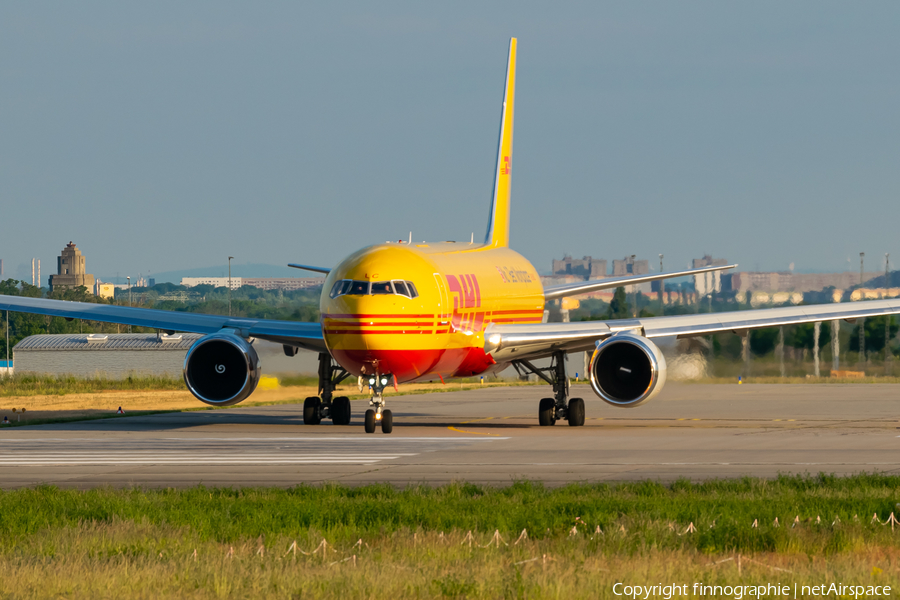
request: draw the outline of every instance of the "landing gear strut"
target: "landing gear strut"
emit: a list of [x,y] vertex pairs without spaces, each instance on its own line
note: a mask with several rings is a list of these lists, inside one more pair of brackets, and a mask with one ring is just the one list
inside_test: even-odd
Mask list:
[[333,361],[332,357],[326,353],[320,353],[318,373],[319,377],[319,397],[310,397],[305,399],[303,416],[305,425],[318,425],[323,418],[331,418],[334,425],[348,425],[351,420],[351,408],[349,399],[345,397],[333,397],[334,392],[339,384],[350,375],[347,371]]
[[393,380],[393,376],[389,374],[374,375],[364,376],[371,387],[373,392],[373,396],[370,400],[370,406],[374,407],[366,411],[365,416],[365,429],[366,433],[373,433],[379,423],[383,433],[388,434],[392,432],[392,412],[384,408],[385,404],[383,393],[384,388]]
[[570,426],[583,426],[585,418],[584,400],[580,398],[569,399],[569,382],[566,371],[567,354],[563,351],[557,351],[552,355],[551,366],[540,368],[525,360],[512,361],[513,366],[520,375],[534,374],[552,386],[555,398],[545,398],[540,401],[539,408],[539,425],[544,426],[554,425],[557,420],[567,420]]

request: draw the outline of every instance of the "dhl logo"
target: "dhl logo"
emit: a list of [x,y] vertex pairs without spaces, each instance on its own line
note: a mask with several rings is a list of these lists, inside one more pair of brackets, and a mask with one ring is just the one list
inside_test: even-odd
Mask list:
[[508,155],[503,157],[502,162],[501,171],[500,171],[502,175],[510,175],[510,158]]
[[453,299],[454,308],[454,312],[464,308],[477,308],[481,307],[481,298],[480,289],[477,278],[474,274],[465,274],[458,277],[453,275],[446,275],[447,282],[450,293],[455,295]]
[[540,322],[543,313],[543,309],[526,309],[494,311],[489,315],[486,311],[474,310],[482,307],[480,287],[477,278],[474,274],[446,275],[447,286],[452,298],[453,309],[450,321],[452,332],[477,333],[484,330],[485,321],[499,323],[519,323]]
[[468,312],[464,309],[476,309],[481,307],[481,295],[477,277],[473,274],[463,274],[458,276],[446,275],[448,289],[452,298],[453,310],[451,317],[451,330],[476,333],[482,331],[485,313],[481,311]]

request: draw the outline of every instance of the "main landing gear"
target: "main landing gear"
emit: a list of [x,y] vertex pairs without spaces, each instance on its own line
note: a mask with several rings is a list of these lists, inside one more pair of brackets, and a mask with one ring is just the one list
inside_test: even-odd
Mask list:
[[334,425],[349,425],[351,420],[351,408],[349,398],[341,396],[334,399],[333,394],[338,384],[351,374],[334,362],[328,353],[319,353],[319,391],[320,397],[309,397],[305,399],[303,415],[304,424],[311,425],[320,424],[323,418],[331,418]]
[[538,414],[540,426],[553,426],[557,420],[567,420],[570,426],[583,426],[585,419],[585,410],[583,398],[568,398],[569,392],[569,382],[566,371],[567,354],[563,351],[557,351],[552,355],[551,366],[542,368],[536,367],[531,362],[524,360],[513,361],[513,366],[520,375],[534,374],[542,379],[552,386],[555,398],[545,398],[540,401]]
[[371,387],[373,392],[373,396],[370,401],[370,406],[374,407],[367,410],[365,414],[365,429],[366,433],[374,433],[379,423],[383,433],[388,434],[392,432],[393,424],[391,411],[384,408],[385,404],[385,400],[383,394],[383,390],[394,377],[389,374],[363,376]]

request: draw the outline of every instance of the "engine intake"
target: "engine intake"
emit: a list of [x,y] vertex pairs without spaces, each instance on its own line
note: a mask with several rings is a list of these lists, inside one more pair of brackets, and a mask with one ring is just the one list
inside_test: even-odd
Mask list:
[[201,401],[214,406],[225,406],[237,404],[245,399],[255,390],[260,378],[260,368],[258,354],[250,343],[233,333],[221,332],[203,337],[196,341],[186,354],[184,365],[184,380],[191,393]]
[[666,378],[666,364],[664,356],[657,346],[647,338],[629,333],[623,333],[612,336],[598,345],[591,359],[590,370],[591,385],[595,393],[608,403],[620,407],[631,407],[638,406],[650,400],[662,389]]

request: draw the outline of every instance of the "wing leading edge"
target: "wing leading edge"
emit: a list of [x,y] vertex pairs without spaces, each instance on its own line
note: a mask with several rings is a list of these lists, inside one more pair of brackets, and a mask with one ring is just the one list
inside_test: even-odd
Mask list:
[[326,351],[321,324],[260,319],[251,319],[150,309],[35,298],[0,295],[0,310],[4,310],[145,327],[168,331],[175,331],[208,334],[230,329],[245,337],[252,337],[317,351]]
[[900,314],[900,298],[828,305],[811,305],[729,312],[627,319],[604,322],[600,321],[565,323],[547,323],[527,325],[490,325],[485,332],[485,351],[498,361],[538,358],[552,354],[555,350],[584,351],[593,349],[596,342],[620,332],[632,332],[649,338],[670,336],[687,337],[727,331],[742,332],[752,329],[833,320],[845,320],[886,315]]
[[544,290],[544,296],[546,300],[550,300],[629,285],[644,283],[659,280],[707,273],[735,268],[737,264],[722,266],[715,266],[674,272],[606,278],[597,280],[591,280],[558,286],[549,287]]

